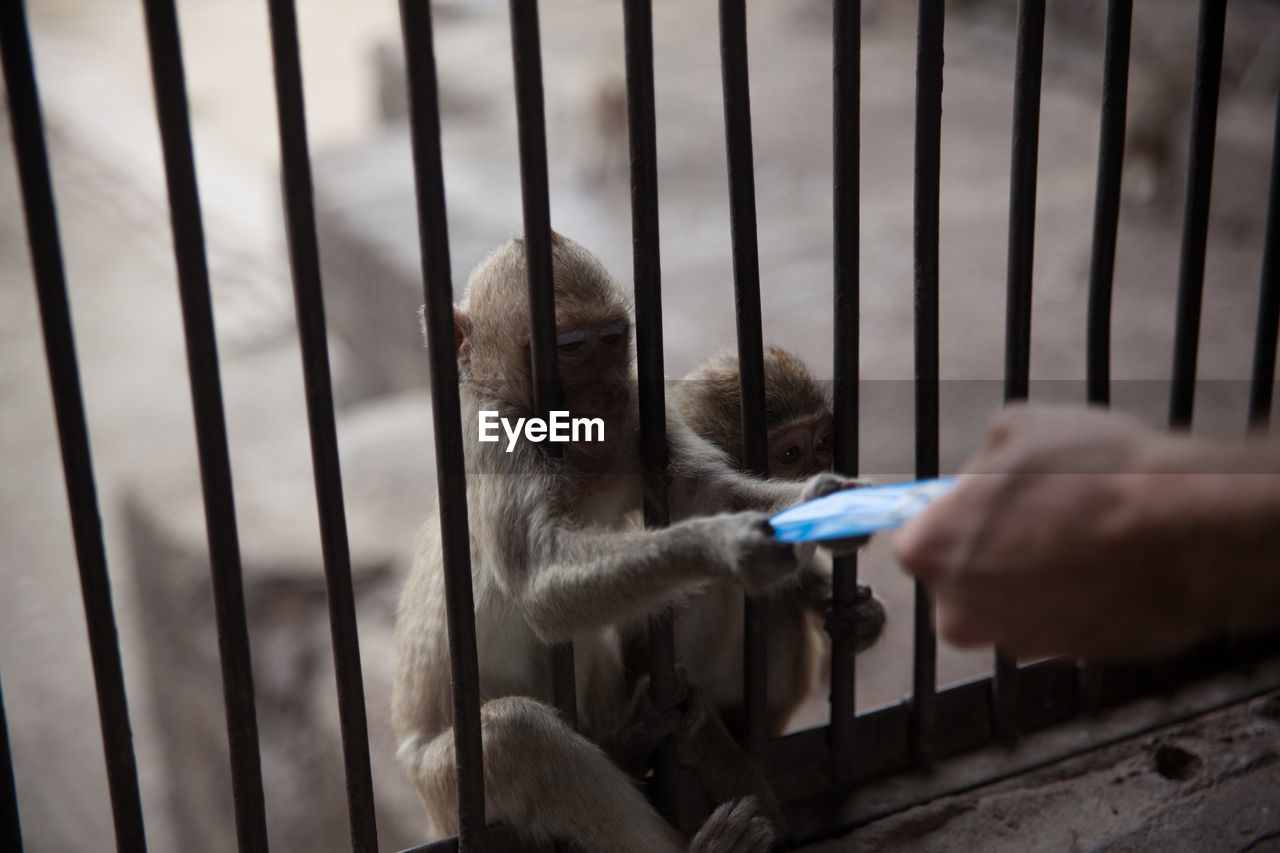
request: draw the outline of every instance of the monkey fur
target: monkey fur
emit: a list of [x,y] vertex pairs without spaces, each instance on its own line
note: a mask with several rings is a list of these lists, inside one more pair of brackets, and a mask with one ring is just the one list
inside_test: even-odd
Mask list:
[[[674,409],[668,413],[668,499],[672,524],[650,531],[641,525],[642,498],[658,481],[640,465],[630,305],[600,261],[572,240],[554,234],[552,245],[559,369],[565,410],[606,420],[605,442],[565,444],[562,461],[524,440],[509,454],[498,444],[478,441],[478,412],[491,409],[510,419],[533,416],[524,244],[515,238],[494,251],[474,270],[455,311],[479,674],[487,820],[507,823],[531,840],[566,839],[589,853],[644,851],[765,851],[773,841],[762,803],[744,796],[742,765],[706,783],[717,801],[733,800],[715,811],[689,843],[648,804],[629,777],[601,750],[635,721],[637,689],[623,669],[621,637],[647,616],[712,585],[734,586],[755,593],[795,583],[814,550],[775,543],[766,524],[769,513],[854,483],[826,473],[801,482],[766,481],[739,473],[721,451],[691,431]],[[419,791],[436,834],[456,833],[456,788],[439,511],[426,520],[397,612],[391,712],[400,763]],[[574,641],[579,731],[572,730],[551,706],[551,677],[545,643]],[[712,713],[694,712],[686,735],[695,754],[725,756],[735,748]]]
[[[817,562],[802,572],[801,584],[782,587],[769,597],[767,654],[768,713],[770,733],[777,736],[815,687],[827,644],[819,626],[830,601],[830,575],[821,570],[829,564]],[[765,421],[769,476],[801,479],[829,469],[832,463],[833,431],[830,395],[799,358],[771,345],[764,352]],[[698,684],[731,730],[741,733],[745,724],[742,703],[743,663],[741,653],[716,638],[741,634],[743,616],[742,591],[728,585],[715,585],[688,599],[676,616],[677,649],[691,681]],[[744,468],[741,431],[741,391],[737,357],[723,349],[711,356],[674,387],[671,404],[695,433],[724,450],[736,467]],[[884,607],[867,586],[859,585],[856,604],[855,649],[862,652],[878,638],[886,621]]]

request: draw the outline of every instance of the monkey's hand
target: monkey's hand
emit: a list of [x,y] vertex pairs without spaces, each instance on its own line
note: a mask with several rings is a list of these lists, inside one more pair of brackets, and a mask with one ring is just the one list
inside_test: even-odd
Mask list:
[[861,652],[873,645],[880,636],[886,622],[886,612],[882,603],[874,594],[871,588],[864,584],[857,584],[855,600],[850,606],[837,607],[833,599],[828,596],[820,611],[824,618],[824,628],[830,633],[835,633],[833,629],[834,623],[840,623],[846,635],[852,637],[854,652]]
[[[859,488],[873,484],[869,481],[857,478],[849,478],[824,471],[810,478],[802,492],[802,502],[817,499],[842,490]],[[831,552],[833,556],[845,556],[854,552],[868,542],[868,536],[822,541],[820,545]]]
[[684,709],[689,690],[682,669],[676,668],[675,704],[669,708],[661,708],[653,702],[650,689],[650,678],[647,674],[638,679],[624,720],[618,728],[600,740],[600,745],[617,765],[633,776],[640,777],[648,770],[650,757],[659,744],[667,737],[675,734],[684,727],[686,713]]
[[722,516],[724,534],[728,541],[723,552],[731,555],[730,568],[734,579],[751,595],[759,594],[794,574],[801,566],[801,556],[793,545],[776,541],[766,513],[748,511]]
[[801,493],[801,503],[821,498],[838,491],[859,488],[870,485],[870,481],[857,478],[851,478],[829,472],[822,472],[808,479]]
[[695,835],[689,845],[689,853],[766,853],[773,848],[777,833],[757,798],[753,796],[747,796],[738,800],[725,803],[716,809]]

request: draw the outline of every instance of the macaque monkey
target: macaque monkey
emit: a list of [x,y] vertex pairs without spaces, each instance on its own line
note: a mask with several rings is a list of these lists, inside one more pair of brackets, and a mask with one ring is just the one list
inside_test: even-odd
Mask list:
[[[826,643],[818,624],[831,599],[829,564],[816,561],[801,572],[800,583],[776,587],[769,600],[767,670],[769,727],[776,736],[815,687]],[[764,353],[765,420],[769,477],[799,480],[830,469],[833,451],[833,424],[830,395],[800,360],[777,347],[768,347]],[[741,590],[719,584],[688,599],[676,616],[677,650],[691,681],[699,685],[731,730],[740,731],[743,721],[741,692],[743,665],[741,654],[730,644],[715,641],[717,637],[741,635],[743,615]],[[740,379],[737,358],[724,349],[711,356],[674,388],[672,404],[693,431],[724,451],[735,467],[743,468]],[[855,649],[862,652],[878,638],[886,621],[884,608],[867,587],[859,584],[856,607]]]
[[[721,805],[689,843],[655,811],[601,746],[635,741],[625,735],[645,697],[642,684],[627,683],[620,638],[648,615],[715,583],[757,593],[794,581],[814,550],[777,543],[766,522],[770,512],[857,483],[824,473],[802,483],[760,480],[734,470],[723,453],[696,435],[673,410],[668,415],[670,527],[646,531],[640,521],[643,496],[662,481],[640,466],[631,311],[626,297],[598,260],[574,241],[553,234],[552,244],[559,368],[564,409],[572,415],[604,420],[602,440],[565,443],[560,461],[532,441],[481,441],[480,412],[495,412],[511,423],[535,417],[531,395],[525,249],[519,238],[496,249],[472,272],[455,313],[479,668],[487,818],[535,840],[563,839],[591,853],[674,851],[764,851],[774,834],[755,801],[741,796],[741,778],[712,779],[707,792]],[[392,715],[400,763],[419,790],[436,833],[457,831],[449,661],[438,514],[423,527],[413,567],[397,609]],[[573,731],[550,705],[552,690],[546,644],[574,641],[579,731]],[[692,714],[680,724],[696,750],[720,725],[713,714]]]

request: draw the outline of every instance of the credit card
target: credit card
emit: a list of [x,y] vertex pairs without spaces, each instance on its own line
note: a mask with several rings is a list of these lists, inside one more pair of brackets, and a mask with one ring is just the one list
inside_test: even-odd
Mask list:
[[769,519],[777,540],[790,543],[815,542],[860,537],[897,526],[926,507],[935,499],[955,486],[957,478],[947,477],[872,486],[843,490],[784,510]]

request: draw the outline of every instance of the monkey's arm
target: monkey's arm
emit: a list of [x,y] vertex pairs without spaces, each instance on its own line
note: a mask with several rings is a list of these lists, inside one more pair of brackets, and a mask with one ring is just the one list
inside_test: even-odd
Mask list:
[[579,529],[549,521],[533,540],[524,565],[509,565],[502,580],[509,582],[511,593],[533,630],[545,641],[564,640],[581,631],[635,620],[664,606],[674,598],[710,581],[734,580],[755,593],[792,574],[799,564],[794,547],[775,543],[760,513],[735,513],[690,519],[660,530],[624,532]]

